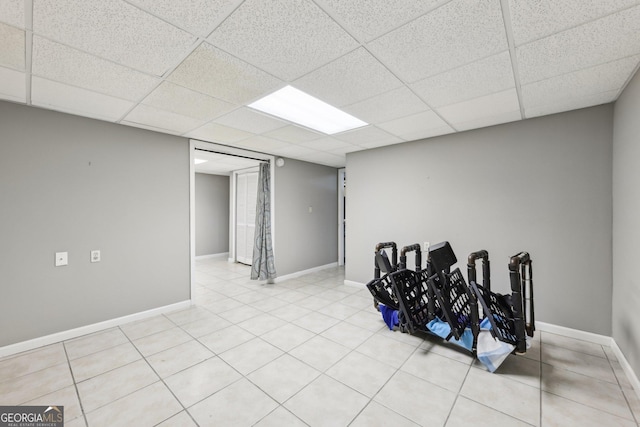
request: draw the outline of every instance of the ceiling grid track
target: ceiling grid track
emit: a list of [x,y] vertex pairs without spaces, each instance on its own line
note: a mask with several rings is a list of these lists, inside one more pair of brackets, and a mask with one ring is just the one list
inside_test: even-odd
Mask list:
[[25,96],[27,105],[32,105],[31,99],[32,95],[31,91],[32,83],[32,59],[33,37],[33,0],[24,0],[25,20],[25,83],[26,87]]
[[522,119],[526,119],[520,79],[520,75],[516,53],[515,41],[513,35],[511,17],[509,7],[508,0],[500,0],[502,13],[510,56],[516,92]]

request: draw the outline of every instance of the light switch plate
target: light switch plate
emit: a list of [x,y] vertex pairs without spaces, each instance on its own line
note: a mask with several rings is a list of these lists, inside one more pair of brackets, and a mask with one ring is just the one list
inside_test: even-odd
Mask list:
[[101,254],[100,250],[92,250],[90,254],[90,259],[91,263],[101,262]]
[[69,265],[68,264],[68,252],[56,252],[55,255],[55,265],[56,267]]

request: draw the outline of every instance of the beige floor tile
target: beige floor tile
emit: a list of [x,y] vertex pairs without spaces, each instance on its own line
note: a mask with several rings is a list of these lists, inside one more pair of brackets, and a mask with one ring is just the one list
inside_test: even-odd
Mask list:
[[161,382],[157,382],[151,385],[126,396],[94,411],[86,413],[88,424],[92,427],[115,427],[120,426],[127,427],[135,425],[143,426],[144,425],[149,426],[157,424],[181,411],[182,407],[168,389]]
[[242,307],[246,305],[241,302],[231,298],[225,298],[217,301],[213,303],[202,304],[202,306],[212,313],[217,314],[225,313],[232,310]]
[[456,394],[409,374],[398,371],[374,398],[376,402],[398,413],[416,423],[423,426],[443,426],[454,403]]
[[[459,396],[446,423],[446,427],[466,427],[470,426],[479,427],[526,427],[531,425],[522,421],[461,396]],[[564,424],[567,426],[572,424]]]
[[389,365],[395,368],[399,368],[409,357],[416,349],[416,347],[384,336],[380,334],[375,334],[355,350]]
[[281,403],[288,399],[320,375],[320,372],[290,355],[285,354],[257,370],[247,376],[248,379],[275,400]]
[[431,352],[456,360],[456,361],[470,365],[474,359],[470,352],[463,348],[455,344],[450,343],[443,340],[438,337],[428,335],[423,343],[419,346],[419,350]]
[[635,390],[627,388],[622,388],[622,391],[636,420],[636,421],[640,420],[640,398]]
[[367,291],[368,296],[364,297],[358,294],[352,294],[345,298],[340,301],[340,303],[354,308],[358,310],[362,310],[372,306],[372,301],[371,297]]
[[189,341],[193,340],[193,337],[188,334],[178,327],[170,329],[150,335],[144,337],[133,341],[133,343],[143,356],[147,357],[156,353]]
[[316,311],[326,307],[328,305],[332,303],[316,295],[311,295],[305,299],[299,301],[295,304],[313,311]]
[[246,379],[242,379],[188,409],[190,413],[199,425],[204,426],[249,426],[253,425],[275,409],[279,404]]
[[625,399],[622,391],[618,385],[598,380],[594,378],[572,372],[546,364],[542,364],[542,388],[543,390],[591,407],[602,410],[626,419],[633,419],[628,405]]
[[77,384],[78,392],[80,396],[84,410],[89,412],[145,387],[157,381],[158,377],[144,360],[140,360],[97,376]]
[[255,427],[306,427],[307,425],[285,408],[280,406],[260,420],[259,422],[255,424]]
[[249,291],[236,296],[233,298],[245,304],[249,304],[255,302],[265,299],[264,295],[256,291]]
[[255,338],[239,346],[222,353],[218,356],[242,374],[246,375],[265,365],[283,354],[283,351],[259,338]]
[[40,397],[22,404],[24,406],[50,406],[55,405],[64,407],[64,412],[65,426],[69,422],[79,417],[83,419],[82,409],[78,397],[75,386],[71,385]]
[[243,377],[218,357],[214,357],[175,374],[165,379],[167,385],[185,407],[189,407],[238,380]]
[[620,426],[621,427],[635,427],[636,423],[630,420],[626,419],[583,405],[553,394],[542,392],[542,426],[547,427],[564,427],[570,425],[585,427]]
[[197,320],[189,323],[185,323],[180,326],[183,330],[193,337],[198,338],[218,331],[232,325],[232,324],[216,315],[211,314],[211,317]]
[[542,362],[548,364],[601,380],[617,384],[617,380],[608,359],[579,352],[552,345],[542,343]]
[[0,402],[4,405],[19,405],[49,394],[67,387],[73,384],[73,380],[67,363],[57,365],[48,367],[40,371],[33,372],[25,375],[0,382]]
[[609,360],[610,363],[615,375],[619,385],[623,388],[633,388],[633,387],[620,363],[615,360]]
[[307,424],[314,426],[347,426],[367,404],[369,399],[363,395],[351,389],[339,382],[322,374],[321,376],[286,402],[284,406]]
[[157,425],[156,427],[197,427],[196,423],[186,411],[183,411]]
[[256,316],[264,313],[264,312],[254,307],[248,305],[244,305],[244,306],[236,308],[225,313],[222,317],[226,320],[234,324],[242,322]]
[[214,353],[209,350],[197,341],[190,341],[147,357],[147,361],[161,378],[165,378],[214,356]]
[[341,322],[322,332],[321,336],[322,336],[347,347],[352,349],[356,348],[372,336],[374,332],[359,327],[346,322]]
[[289,354],[306,363],[320,371],[323,372],[351,351],[350,349],[325,338],[320,336],[316,336],[290,351]]
[[298,326],[302,327],[313,332],[317,334],[321,333],[339,322],[339,320],[317,312],[313,312],[299,318],[293,323]]
[[123,332],[118,328],[111,329],[64,342],[67,353],[70,360],[78,358],[125,343],[129,342],[129,340]]
[[416,427],[419,425],[378,403],[371,401],[367,406],[356,418],[350,425],[350,427],[386,427],[390,426],[399,427]]
[[251,318],[239,323],[236,325],[242,328],[247,330],[253,334],[259,336],[270,331],[287,324],[287,322],[279,318],[269,314],[264,313]]
[[287,291],[280,294],[276,297],[290,303],[294,303],[301,300],[306,298],[309,297],[309,294],[302,292],[294,290],[287,290]]
[[321,313],[340,320],[344,320],[350,317],[360,310],[350,306],[339,303],[341,302],[336,302],[317,310]]
[[86,423],[84,417],[79,417],[69,421],[68,422],[65,418],[64,426],[67,427],[86,427]]
[[172,312],[164,315],[175,324],[179,326],[185,324],[190,323],[201,320],[206,320],[212,318],[217,318],[214,314],[200,306],[195,306],[195,305],[186,309]]
[[448,390],[453,392],[458,393],[470,368],[469,365],[461,363],[455,360],[437,354],[432,352],[426,352],[422,350],[418,350],[409,357],[400,369],[404,372],[430,382]]
[[47,368],[67,362],[67,358],[63,345],[58,343],[8,357],[4,358],[0,360],[0,382],[10,379],[15,378]]
[[[526,358],[519,355],[510,354],[494,373],[500,377],[512,379],[535,388],[540,388],[541,372],[541,362]],[[473,363],[473,367],[482,370],[487,371],[486,367],[476,359]]]
[[540,426],[540,390],[516,381],[478,369],[470,369],[461,391],[461,395],[491,408],[533,425]]
[[255,336],[249,332],[237,326],[233,325],[226,328],[199,338],[198,341],[205,345],[208,348],[215,353],[219,354],[242,344],[255,338]]
[[326,375],[335,379],[361,393],[372,398],[396,371],[396,369],[361,353],[356,352],[352,352],[339,361],[326,371]]
[[293,322],[299,318],[312,312],[311,310],[298,306],[294,304],[289,304],[277,310],[270,311],[270,314],[289,322]]
[[275,297],[268,297],[258,301],[254,302],[249,305],[262,311],[271,313],[272,312],[277,311],[289,305],[289,303]]
[[169,329],[174,328],[176,325],[164,316],[160,315],[147,319],[123,325],[120,328],[127,336],[131,341]]
[[126,343],[76,359],[70,361],[71,368],[76,382],[80,382],[116,368],[120,367],[135,361],[141,359],[141,355],[131,343]]
[[355,325],[372,331],[377,332],[383,329],[388,329],[382,318],[380,313],[376,312],[372,310],[373,311],[360,311],[345,320],[347,322]]
[[316,335],[312,332],[290,323],[285,324],[285,325],[266,333],[261,336],[262,339],[279,348],[284,351],[288,351],[307,341]]
[[540,331],[540,338],[543,347],[548,344],[564,348],[578,352],[584,353],[603,358],[607,358],[602,345],[559,335],[543,331]]

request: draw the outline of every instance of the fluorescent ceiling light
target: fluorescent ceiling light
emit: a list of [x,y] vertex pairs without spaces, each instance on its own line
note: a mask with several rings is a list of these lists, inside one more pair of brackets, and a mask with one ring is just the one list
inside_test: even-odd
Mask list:
[[333,134],[368,125],[367,123],[291,86],[287,86],[248,105],[250,107],[309,128],[328,134]]
[[194,160],[194,164],[199,164],[204,163],[209,161],[207,160],[195,158]]

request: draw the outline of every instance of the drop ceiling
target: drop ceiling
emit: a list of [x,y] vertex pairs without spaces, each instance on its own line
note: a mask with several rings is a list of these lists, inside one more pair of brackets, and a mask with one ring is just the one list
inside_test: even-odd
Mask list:
[[[0,99],[241,148],[338,167],[344,166],[346,153],[541,116],[615,101],[640,63],[640,0],[272,0],[1,0],[0,5]],[[294,86],[369,123],[366,127],[329,136],[254,111],[246,105],[286,85]]]

